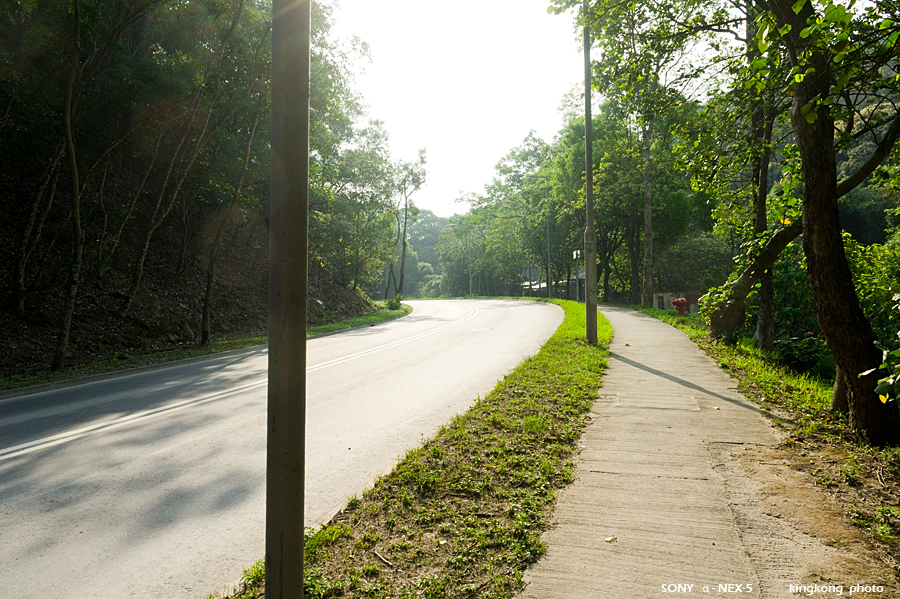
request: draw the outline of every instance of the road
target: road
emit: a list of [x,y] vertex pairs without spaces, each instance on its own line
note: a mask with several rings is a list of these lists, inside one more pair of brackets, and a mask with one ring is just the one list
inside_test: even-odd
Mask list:
[[[264,555],[266,350],[258,348],[235,355],[0,401],[0,597],[56,599],[121,599],[127,597],[198,598],[237,583],[244,568]],[[490,300],[410,301],[414,313],[399,320],[309,340],[308,354],[306,524],[325,521],[346,499],[389,471],[401,456],[485,393],[523,358],[536,352],[563,319],[557,306],[528,302]]]

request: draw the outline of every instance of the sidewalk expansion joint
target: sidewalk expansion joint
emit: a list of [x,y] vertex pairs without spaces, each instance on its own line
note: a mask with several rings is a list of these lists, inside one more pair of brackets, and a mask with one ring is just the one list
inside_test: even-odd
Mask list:
[[657,475],[649,474],[631,473],[607,471],[595,470],[588,470],[589,473],[609,474],[612,475],[636,477],[642,477],[660,479],[685,480],[690,480],[707,481],[711,479],[704,477],[674,476]]

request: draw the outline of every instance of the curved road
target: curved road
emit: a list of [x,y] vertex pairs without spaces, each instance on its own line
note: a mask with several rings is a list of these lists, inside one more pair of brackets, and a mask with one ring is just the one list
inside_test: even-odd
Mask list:
[[[61,599],[146,597],[197,598],[237,583],[244,568],[264,554],[266,351],[255,349],[235,355],[0,401],[0,581],[19,598]],[[541,346],[563,319],[557,306],[530,302],[490,300],[411,301],[413,314],[392,322],[310,340],[308,352],[306,525],[326,521],[340,505],[391,469],[401,455],[490,390],[503,375]]]

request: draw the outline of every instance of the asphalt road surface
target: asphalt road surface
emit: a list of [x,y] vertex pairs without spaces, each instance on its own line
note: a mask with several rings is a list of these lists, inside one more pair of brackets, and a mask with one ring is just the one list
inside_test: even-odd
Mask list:
[[[237,583],[245,568],[264,555],[267,351],[259,348],[228,356],[0,401],[0,597],[54,599],[201,598]],[[478,300],[410,301],[414,313],[399,320],[309,340],[308,350],[306,524],[326,521],[343,503],[392,468],[398,458],[470,405],[524,358],[535,353],[562,321],[562,310],[553,305],[522,301]]]

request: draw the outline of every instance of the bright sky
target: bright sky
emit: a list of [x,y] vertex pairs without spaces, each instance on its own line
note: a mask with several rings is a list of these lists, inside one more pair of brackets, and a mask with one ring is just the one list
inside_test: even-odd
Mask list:
[[510,150],[520,144],[532,129],[542,138],[550,142],[563,124],[558,108],[564,95],[577,85],[583,85],[583,62],[579,35],[574,28],[574,12],[556,16],[547,13],[548,0],[340,0],[340,7],[334,14],[336,36],[347,39],[354,34],[369,44],[373,60],[357,78],[356,86],[370,108],[370,117],[383,120],[391,138],[391,151],[394,159],[415,160],[419,148],[427,148],[427,184],[412,198],[417,205],[444,217],[467,211],[467,205],[454,202],[461,192],[481,192],[493,175],[493,166]]

